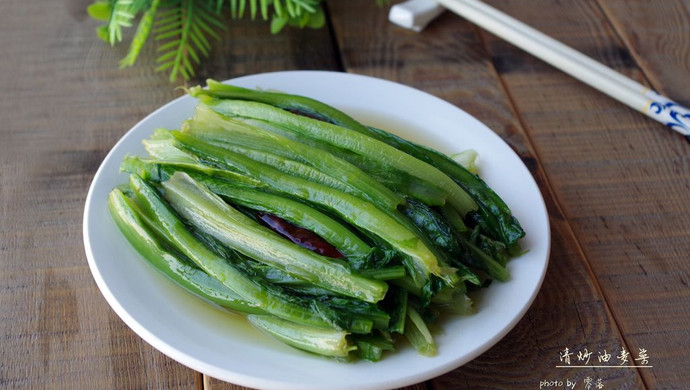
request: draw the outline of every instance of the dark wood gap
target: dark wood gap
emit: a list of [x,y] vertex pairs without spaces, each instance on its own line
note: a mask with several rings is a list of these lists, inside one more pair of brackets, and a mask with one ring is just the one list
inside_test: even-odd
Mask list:
[[330,11],[326,1],[322,5],[324,12],[326,21],[326,25],[333,50],[335,55],[335,59],[337,70],[343,72],[347,72],[344,62],[342,51],[338,42],[335,31]]
[[199,372],[197,372],[197,389],[200,390],[206,390],[206,380],[207,376],[206,375]]

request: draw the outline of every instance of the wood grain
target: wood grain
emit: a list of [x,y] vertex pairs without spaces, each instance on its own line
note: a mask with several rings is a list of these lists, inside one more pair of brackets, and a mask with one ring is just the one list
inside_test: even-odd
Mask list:
[[690,87],[690,51],[690,21],[687,16],[690,12],[690,0],[671,0],[660,2],[617,0],[600,0],[599,3],[607,18],[639,67],[643,70],[646,78],[654,88],[686,106],[690,106],[688,95]]
[[[690,249],[690,209],[687,200],[690,178],[688,167],[689,145],[678,135],[516,50],[486,34],[487,44],[492,56],[521,57],[521,68],[501,71],[501,77],[524,123],[565,215],[569,221],[629,349],[636,355],[641,347],[653,355],[654,368],[640,371],[648,388],[664,388],[688,381],[690,373],[679,366],[678,349],[687,349],[690,337],[687,324],[690,320],[690,290],[687,285],[688,265],[686,259]],[[635,59],[644,57],[658,65],[659,51],[647,46],[648,55],[632,55],[612,24],[614,14],[643,36],[647,30],[658,39],[662,32],[660,19],[652,24],[647,14],[685,13],[673,2],[654,3],[632,2],[626,4],[638,10],[630,14],[627,7],[608,9],[609,19],[598,2],[580,1],[574,6],[555,1],[532,1],[530,7],[518,6],[513,2],[496,0],[491,3],[531,25],[610,66],[643,82],[647,82],[647,73],[682,75],[672,57],[664,70],[639,67]],[[676,43],[687,59],[690,36],[677,37]],[[676,92],[679,100],[687,100],[690,95],[686,90]],[[661,89],[667,88],[660,79],[655,79]],[[667,79],[671,88],[678,84]],[[676,37],[672,26],[669,36]]]

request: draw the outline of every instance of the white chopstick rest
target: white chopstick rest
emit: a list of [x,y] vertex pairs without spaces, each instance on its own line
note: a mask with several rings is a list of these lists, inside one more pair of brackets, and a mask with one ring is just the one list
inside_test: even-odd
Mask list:
[[418,32],[422,31],[429,23],[443,12],[445,9],[436,2],[432,0],[412,0],[392,6],[389,13],[389,21],[402,27]]

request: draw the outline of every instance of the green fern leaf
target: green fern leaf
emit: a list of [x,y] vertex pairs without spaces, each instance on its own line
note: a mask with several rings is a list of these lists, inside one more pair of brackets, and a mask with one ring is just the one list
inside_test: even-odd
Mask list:
[[250,17],[253,21],[256,17],[257,11],[257,0],[250,0]]
[[285,5],[289,16],[293,18],[294,18],[297,16],[295,7],[293,7],[293,2],[289,0],[286,0],[286,4]]
[[281,5],[282,0],[275,0],[273,4],[274,8],[274,11],[277,16],[281,18],[285,17],[282,4]]
[[155,0],[133,0],[132,7],[133,12],[137,13],[146,10],[150,9],[154,1]]
[[132,39],[128,53],[119,63],[120,68],[122,68],[133,65],[138,57],[138,56],[150,33],[153,23],[160,1],[161,0],[153,0],[141,19],[134,36]]
[[314,29],[318,29],[323,27],[325,24],[326,20],[324,11],[322,7],[318,6],[315,13],[311,14],[309,20],[307,24],[307,27]]
[[205,0],[175,0],[165,4],[169,9],[164,11],[165,18],[156,23],[154,31],[156,35],[155,39],[160,43],[158,50],[160,54],[157,60],[158,66],[156,70],[160,71],[165,70],[170,70],[170,79],[173,83],[179,76],[188,81],[195,73],[195,64],[201,63],[202,58],[208,56],[212,46],[209,39],[221,39],[214,28],[224,27],[215,11],[216,4]]
[[132,21],[136,15],[132,6],[133,6],[134,0],[113,0],[111,3],[111,10],[110,17],[106,26],[108,31],[107,40],[112,46],[122,41],[122,27],[132,27]]
[[138,13],[145,9],[150,9],[152,0],[110,0],[104,1],[100,0],[93,3],[89,8],[91,16],[97,19],[104,19],[107,15],[107,24],[99,31],[99,35],[112,45],[121,42],[123,38],[122,29],[133,26],[133,21],[136,17]]
[[199,22],[201,26],[208,30],[209,34],[214,34],[215,32],[208,25],[209,23],[219,29],[224,30],[226,29],[226,25],[222,22],[218,15],[202,10],[203,11],[199,14],[200,18]]
[[106,22],[110,19],[112,12],[112,7],[109,1],[98,0],[87,7],[87,12],[93,19],[101,21]]
[[267,20],[268,18],[268,1],[263,0],[259,3],[261,4],[261,12],[263,20]]
[[270,27],[270,31],[272,34],[276,34],[280,32],[286,25],[288,22],[289,18],[286,16],[280,16],[276,13],[273,17]]
[[213,9],[215,10],[215,14],[219,15],[222,11],[225,0],[208,0],[207,6],[207,9]]

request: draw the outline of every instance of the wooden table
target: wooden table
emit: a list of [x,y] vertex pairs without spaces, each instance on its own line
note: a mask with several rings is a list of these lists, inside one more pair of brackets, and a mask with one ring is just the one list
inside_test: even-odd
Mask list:
[[[405,83],[447,100],[483,121],[519,154],[538,182],[549,208],[553,242],[550,264],[542,289],[528,313],[502,341],[466,366],[410,389],[469,389],[492,388],[532,389],[574,381],[581,390],[589,377],[593,389],[598,379],[605,389],[682,389],[690,386],[690,145],[684,138],[447,12],[419,35],[387,23],[387,9],[376,8],[373,0],[331,1],[327,4],[327,28],[316,30],[289,30],[272,37],[265,23],[234,22],[190,85],[211,77],[221,80],[241,75],[287,69],[321,69],[363,74]],[[145,115],[180,94],[162,73],[153,72],[154,47],[146,47],[136,67],[118,71],[117,64],[127,47],[109,48],[95,37],[96,25],[84,12],[89,0],[39,1],[3,0],[0,4],[0,81],[2,122],[0,144],[0,253],[1,257],[0,388],[128,389],[153,388],[240,389],[186,368],[149,346],[131,331],[109,307],[93,281],[82,246],[82,214],[87,189],[100,162],[117,140]],[[492,5],[682,103],[690,106],[690,1],[686,0],[489,0]],[[596,365],[600,355],[610,355],[612,365],[623,349],[630,353],[627,364],[643,365],[639,357],[646,355],[652,368],[557,368],[567,347],[574,367],[578,356],[591,351],[589,365]]]

